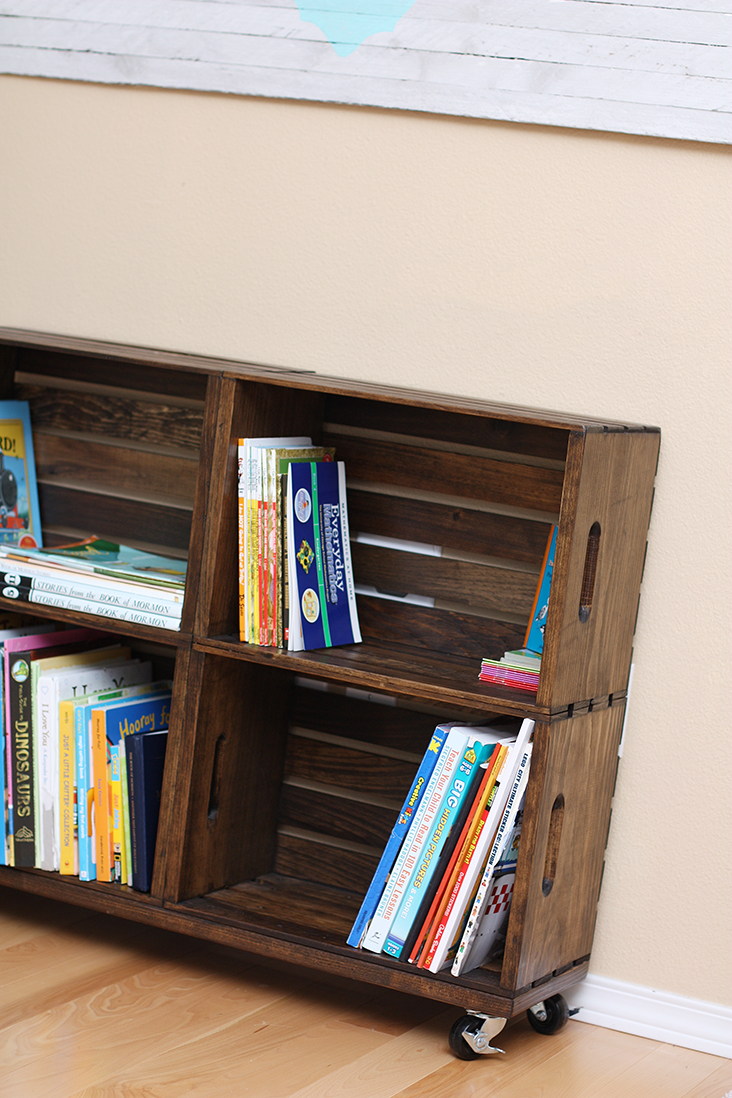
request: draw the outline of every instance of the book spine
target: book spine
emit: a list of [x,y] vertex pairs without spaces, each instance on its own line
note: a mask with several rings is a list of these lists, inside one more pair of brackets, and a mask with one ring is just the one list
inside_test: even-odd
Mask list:
[[369,922],[376,909],[401,845],[408,831],[415,812],[418,808],[447,736],[447,729],[438,727],[433,735],[399,814],[347,940],[347,944],[355,947],[359,946]]
[[15,867],[34,868],[36,851],[34,788],[34,769],[30,685],[30,652],[15,652],[10,655],[6,685],[8,691],[11,738],[13,809],[13,837],[14,861]]
[[5,598],[15,598],[25,601],[24,592],[34,589],[60,595],[65,594],[90,600],[155,611],[168,616],[181,616],[184,594],[172,588],[157,588],[149,584],[139,585],[134,582],[94,574],[88,575],[59,567],[27,566],[18,562],[20,567],[13,571],[0,571],[0,587]]
[[474,747],[470,746],[465,750],[457,768],[450,780],[417,864],[409,888],[405,893],[396,916],[393,920],[383,948],[384,952],[396,958],[400,958],[406,941],[418,913],[421,897],[426,895],[439,862],[440,854],[446,843],[452,824],[471,788],[471,780],[479,760]]
[[94,820],[93,811],[93,792],[88,724],[88,707],[84,705],[76,706],[75,716],[77,779],[78,860],[80,880],[90,881],[96,878],[96,860],[92,858],[92,845]]
[[122,817],[122,806],[120,764],[120,744],[110,746],[110,778],[112,813],[111,825],[112,855],[112,878],[117,883],[122,883],[124,878],[124,831]]
[[7,865],[9,857],[8,840],[9,836],[8,825],[8,774],[6,754],[4,709],[4,692],[2,688],[4,680],[3,663],[0,659],[0,788],[2,795],[0,830],[0,865]]
[[96,860],[96,870],[97,880],[108,882],[112,880],[113,869],[111,859],[111,841],[109,821],[110,811],[110,800],[107,741],[105,715],[103,710],[92,710],[91,720],[92,732],[92,752],[94,783],[94,805]]
[[451,775],[464,749],[467,736],[452,731],[448,736],[436,764],[423,797],[395,863],[368,930],[363,940],[363,948],[375,952],[381,952],[389,932],[392,920],[396,915],[403,896],[409,885],[421,848]]
[[75,741],[73,725],[74,705],[72,701],[60,701],[59,706],[59,801],[60,859],[59,866],[61,875],[71,875],[78,874],[78,839],[76,815],[75,770]]
[[245,462],[245,444],[243,439],[239,439],[237,454],[237,497],[238,509],[237,513],[238,523],[238,588],[239,610],[239,632],[241,641],[247,641],[246,579],[247,559],[246,517],[246,483],[244,466]]
[[528,746],[523,752],[510,789],[500,820],[465,927],[453,961],[452,970],[453,975],[458,975],[465,969],[472,946],[471,940],[481,918],[485,904],[490,894],[490,887],[494,872],[507,838],[512,828],[527,783],[531,756],[531,750]]
[[180,618],[166,616],[104,603],[94,602],[66,595],[55,595],[45,592],[31,590],[28,595],[28,601],[42,605],[57,607],[127,622],[175,631],[180,631]]
[[34,691],[35,706],[33,711],[34,739],[38,759],[36,795],[37,803],[38,867],[47,871],[59,869],[58,810],[56,795],[59,780],[58,765],[59,734],[58,723],[58,703],[55,677],[49,675],[38,676]]
[[127,754],[124,739],[120,741],[119,749],[120,779],[122,803],[122,817],[124,840],[123,883],[132,888],[132,850],[128,777],[127,770]]

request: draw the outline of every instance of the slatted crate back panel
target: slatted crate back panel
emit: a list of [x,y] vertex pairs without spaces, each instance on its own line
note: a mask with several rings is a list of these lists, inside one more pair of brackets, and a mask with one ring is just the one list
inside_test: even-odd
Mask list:
[[361,627],[365,637],[472,658],[499,654],[522,643],[551,524],[557,520],[561,502],[568,437],[566,430],[487,417],[348,398],[334,398],[327,408],[322,442],[336,447],[336,457],[346,462],[350,530]]
[[275,872],[363,893],[370,882],[384,846],[438,719],[432,714],[401,708],[385,697],[379,702],[362,698],[353,691],[343,693],[297,685],[294,692],[281,797]]
[[30,404],[44,540],[48,545],[90,534],[184,556],[188,551],[202,426],[206,379],[202,376],[129,363],[100,362],[77,356],[22,349],[16,354],[16,398],[28,400]]

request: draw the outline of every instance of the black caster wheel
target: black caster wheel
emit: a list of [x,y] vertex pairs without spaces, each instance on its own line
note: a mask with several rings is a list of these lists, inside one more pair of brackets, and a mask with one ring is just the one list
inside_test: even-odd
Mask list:
[[557,994],[530,1008],[527,1013],[528,1022],[536,1032],[547,1035],[556,1033],[566,1024],[570,1016],[568,1006],[563,996]]
[[465,1041],[464,1036],[465,1032],[475,1034],[481,1027],[481,1020],[472,1015],[464,1015],[456,1020],[449,1032],[449,1043],[451,1051],[459,1058],[465,1060],[477,1059],[480,1054],[476,1051]]

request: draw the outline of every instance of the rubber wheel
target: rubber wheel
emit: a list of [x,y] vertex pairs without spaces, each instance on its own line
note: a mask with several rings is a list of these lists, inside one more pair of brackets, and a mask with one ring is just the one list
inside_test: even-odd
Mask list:
[[569,1010],[565,999],[560,995],[555,995],[545,1000],[539,1005],[543,1006],[546,1016],[543,1020],[537,1017],[531,1009],[526,1013],[529,1023],[536,1032],[546,1035],[554,1034],[566,1025],[569,1018]]
[[464,1039],[464,1033],[473,1032],[480,1028],[481,1023],[480,1019],[470,1015],[464,1015],[457,1019],[451,1028],[449,1034],[449,1043],[451,1051],[459,1058],[465,1060],[477,1059],[480,1054],[473,1049]]

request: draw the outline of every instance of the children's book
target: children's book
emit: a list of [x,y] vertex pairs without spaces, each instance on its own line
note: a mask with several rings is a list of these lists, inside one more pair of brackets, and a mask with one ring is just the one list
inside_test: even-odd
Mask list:
[[125,737],[123,742],[127,758],[127,769],[131,827],[132,887],[140,891],[149,891],[151,886],[168,733],[164,730]]
[[458,893],[441,930],[441,937],[429,966],[431,971],[437,971],[451,962],[462,934],[462,929],[484,867],[512,790],[513,783],[534,730],[534,721],[525,718],[522,722],[514,743],[510,744],[506,757],[497,776],[496,786],[481,822],[481,827],[464,870]]
[[442,724],[435,729],[385,847],[356,919],[347,940],[347,944],[356,947],[360,945],[368,924],[376,909],[402,843],[410,826],[414,814],[417,810],[448,733],[448,727]]
[[240,640],[259,644],[260,606],[259,566],[262,548],[261,535],[262,480],[260,451],[268,447],[299,446],[311,446],[311,439],[307,436],[285,437],[239,438],[238,443],[238,478],[239,596]]
[[170,691],[141,698],[131,698],[102,703],[91,710],[92,735],[92,763],[94,798],[96,854],[96,879],[109,882],[114,879],[112,831],[110,824],[112,809],[110,773],[110,749],[124,738],[149,731],[167,729],[169,723],[171,695]]
[[3,671],[5,695],[6,747],[12,775],[13,838],[12,843],[14,863],[17,867],[31,868],[35,866],[37,837],[35,824],[34,767],[31,696],[31,661],[46,650],[46,655],[59,654],[63,647],[88,644],[107,636],[96,629],[78,629],[43,633],[7,639],[3,646]]
[[288,647],[292,650],[308,650],[360,642],[361,636],[358,618],[351,559],[346,494],[345,467],[343,462],[292,462],[288,468],[288,541],[290,592],[290,614]]
[[499,774],[508,750],[506,745],[497,745],[487,763],[472,805],[445,871],[444,877],[425,918],[421,934],[416,938],[409,960],[421,967],[429,967],[440,941],[446,920],[457,898],[467,866],[471,859],[486,817],[496,786],[496,779]]
[[511,787],[505,802],[500,822],[491,846],[469,914],[454,954],[448,953],[448,960],[452,958],[452,971],[454,976],[479,966],[485,958],[490,943],[484,942],[484,948],[476,951],[477,935],[485,910],[486,902],[490,899],[494,874],[514,828],[515,822],[522,805],[529,774],[532,749],[532,744],[526,743],[512,775]]
[[[131,580],[135,583],[164,587],[182,588],[186,581],[187,561],[170,558],[111,542],[95,537],[91,537],[80,541],[47,549],[14,548],[0,545],[0,557],[16,560],[26,560],[42,565],[56,565],[74,571]],[[9,564],[4,570],[11,570]]]
[[25,548],[39,548],[42,544],[42,538],[34,453],[29,406],[26,401],[0,401],[0,543],[9,546],[21,546]]
[[35,824],[37,837],[36,867],[46,870],[58,870],[60,866],[58,797],[59,783],[59,727],[58,723],[59,681],[79,673],[79,669],[107,662],[119,662],[130,657],[130,649],[118,644],[102,648],[67,653],[33,660],[31,664],[31,703],[34,757],[37,762],[34,773]]
[[87,667],[73,670],[58,683],[59,767],[58,818],[60,854],[60,873],[66,875],[79,875],[78,846],[78,809],[77,784],[75,706],[88,702],[88,697],[100,691],[113,691],[116,697],[122,689],[151,683],[152,677],[151,662],[128,659],[117,665]]
[[392,921],[383,949],[388,955],[398,958],[402,956],[402,952],[418,914],[422,897],[429,896],[430,883],[434,878],[436,883],[435,871],[440,862],[440,855],[451,832],[453,823],[460,813],[461,805],[466,803],[474,789],[474,783],[479,774],[481,764],[485,762],[496,746],[494,742],[483,740],[477,735],[471,738],[447,787],[418,858],[409,887],[405,892],[396,915]]
[[170,693],[172,684],[167,679],[156,682],[145,682],[120,689],[100,692],[72,701],[76,745],[77,805],[79,875],[82,880],[96,880],[96,844],[93,761],[91,751],[91,710],[106,702],[131,698],[141,698],[154,693]]
[[[12,838],[12,770],[10,766],[9,745],[6,738],[7,730],[5,716],[4,661],[2,654],[4,644],[7,639],[55,631],[56,627],[53,623],[42,625],[35,621],[29,624],[5,625],[0,631],[0,787],[2,796],[0,838],[0,864],[13,865]],[[19,615],[6,615],[3,621],[22,620]]]
[[539,654],[543,653],[544,635],[550,595],[558,528],[555,524],[550,532],[542,564],[534,600],[524,641],[524,648],[532,653]]
[[459,763],[463,753],[479,729],[454,722],[440,726],[448,732],[447,736],[410,825],[367,931],[362,940],[362,947],[373,952],[381,952],[404,895],[409,886],[419,856],[446,789]]

